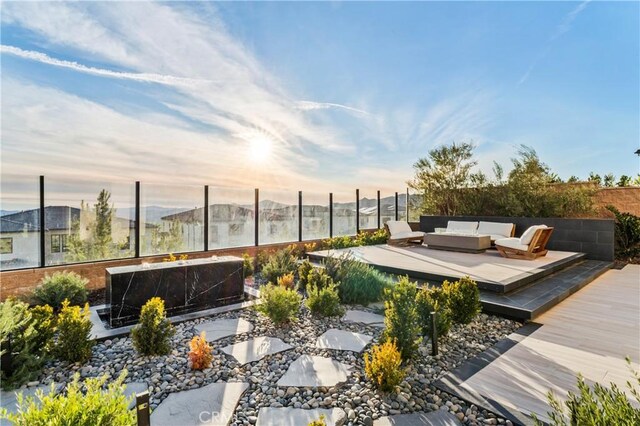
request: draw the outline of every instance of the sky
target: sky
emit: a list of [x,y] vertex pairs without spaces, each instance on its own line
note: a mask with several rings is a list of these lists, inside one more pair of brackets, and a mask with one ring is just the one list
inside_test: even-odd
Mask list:
[[473,141],[479,170],[490,171],[495,160],[507,169],[520,144],[531,146],[559,177],[586,176],[591,172],[636,175],[639,164],[634,152],[640,145],[640,3],[636,2],[223,2],[113,2],[49,3],[1,2],[1,158],[4,198],[19,197],[25,186],[10,185],[19,176],[38,177],[79,184],[141,181],[163,187],[186,185],[347,193],[358,187],[366,194],[402,192],[413,175],[413,164],[432,148],[453,142]]

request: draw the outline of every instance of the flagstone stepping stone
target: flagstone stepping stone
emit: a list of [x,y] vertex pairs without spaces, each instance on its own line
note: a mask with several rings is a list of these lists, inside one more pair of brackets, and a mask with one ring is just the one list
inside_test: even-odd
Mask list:
[[259,411],[256,426],[294,426],[307,425],[313,421],[319,419],[321,415],[325,416],[324,420],[327,426],[340,426],[346,423],[347,417],[345,411],[339,408],[329,409],[298,409],[290,407],[282,408],[262,407]]
[[331,358],[318,356],[302,355],[291,364],[285,373],[276,384],[281,387],[330,387],[335,386],[346,381],[351,373],[353,368],[352,366],[341,363]]
[[336,329],[328,329],[323,335],[319,336],[316,342],[316,347],[337,350],[344,350],[356,352],[361,352],[372,340],[372,336]]
[[133,397],[129,405],[129,409],[132,409],[135,405],[135,396],[139,393],[141,393],[148,390],[148,386],[146,382],[131,382],[125,384],[123,392],[126,398],[129,399],[132,395]]
[[237,405],[242,395],[249,387],[249,383],[214,383],[204,387],[170,394],[151,414],[151,424],[155,426],[190,426],[205,425],[225,426],[230,423]]
[[377,327],[384,328],[384,316],[364,311],[356,310],[348,310],[343,318],[343,322],[349,322],[362,323],[373,326]]
[[373,422],[373,426],[461,426],[462,424],[454,415],[445,410],[439,410],[427,413],[418,413],[394,415],[377,419]]
[[235,319],[221,319],[203,323],[202,323],[194,327],[198,335],[203,331],[205,332],[207,341],[211,342],[230,336],[251,332],[253,329],[253,325],[248,321],[241,318]]
[[259,360],[267,356],[294,348],[281,340],[281,339],[263,336],[227,346],[221,349],[225,353],[232,356],[242,365]]

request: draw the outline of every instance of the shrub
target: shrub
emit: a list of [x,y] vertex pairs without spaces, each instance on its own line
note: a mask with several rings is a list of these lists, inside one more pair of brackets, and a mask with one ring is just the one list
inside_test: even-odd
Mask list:
[[[339,316],[344,315],[344,310],[340,303],[340,299],[338,293],[336,284],[331,281],[330,283],[322,287],[312,284],[309,285],[307,299],[305,303],[306,305],[313,314],[324,317]],[[330,281],[331,279],[327,276]]]
[[[577,387],[578,393],[569,392],[568,397],[563,406],[550,390],[547,396],[552,411],[548,413],[553,425],[560,426],[578,425],[583,426],[617,425],[622,426],[634,426],[640,424],[640,384],[640,374],[632,369],[630,359],[626,358],[633,376],[633,381],[627,381],[627,388],[635,400],[633,404],[625,392],[612,382],[608,388],[596,382],[592,390],[582,376],[578,376]],[[535,425],[543,425],[534,415]]]
[[254,271],[254,259],[246,253],[244,253],[243,256],[243,277],[246,278],[252,276]]
[[294,273],[289,273],[277,278],[277,285],[288,289],[294,289],[295,287]]
[[403,359],[411,359],[416,353],[421,339],[420,335],[421,329],[419,323],[418,311],[416,305],[417,285],[411,281],[405,276],[400,279],[394,288],[385,290],[385,327],[384,336],[386,340],[394,340],[401,354]]
[[634,215],[629,213],[622,213],[613,206],[610,205],[606,208],[615,215],[615,229],[616,257],[619,259],[627,259],[632,258],[640,254],[640,217]]
[[372,267],[366,264],[345,256],[337,258],[329,257],[325,259],[324,264],[327,274],[332,278],[334,282],[340,282],[339,293],[342,303],[349,304],[359,304],[366,305],[372,302],[376,302],[381,300],[384,293],[384,289],[391,286],[391,283],[387,277]]
[[320,415],[319,419],[313,421],[307,424],[309,425],[306,426],[327,426],[327,424],[325,420],[325,416],[324,415]]
[[53,307],[54,310],[59,311],[65,299],[69,300],[70,305],[83,305],[87,300],[87,291],[86,287],[88,280],[73,272],[62,271],[64,272],[57,272],[52,275],[46,275],[41,281],[39,285],[34,292],[34,296],[39,304],[47,304]]
[[268,260],[262,268],[262,276],[269,282],[276,283],[278,278],[284,275],[295,272],[297,268],[297,257],[293,254],[293,250],[290,246],[285,249],[280,250],[269,256]]
[[125,397],[123,384],[127,371],[123,370],[117,380],[110,383],[103,389],[108,376],[104,375],[100,378],[89,378],[83,384],[79,383],[79,374],[75,374],[72,381],[67,385],[65,394],[56,393],[52,383],[50,391],[47,395],[41,390],[36,391],[36,398],[30,397],[24,398],[20,393],[17,399],[19,409],[11,415],[3,407],[0,411],[0,419],[6,419],[17,426],[64,426],[68,425],[81,426],[130,426],[136,423],[135,411],[128,408],[133,396],[129,398]]
[[326,250],[347,248],[354,247],[357,245],[355,241],[352,237],[348,236],[338,236],[322,240],[322,247]]
[[164,262],[174,262],[179,260],[182,261],[188,260],[188,255],[186,254],[182,254],[177,257],[172,253],[169,253],[168,257],[161,260]]
[[201,370],[210,367],[212,359],[213,359],[211,346],[209,344],[206,339],[206,335],[203,330],[202,333],[198,336],[193,337],[189,344],[190,349],[188,356],[191,363],[191,368],[195,370]]
[[270,284],[262,287],[260,298],[262,302],[255,308],[260,312],[269,318],[276,324],[282,324],[296,319],[296,315],[300,306],[301,298],[299,294],[294,290]]
[[432,327],[431,312],[437,312],[436,320],[437,336],[444,336],[448,333],[451,326],[451,314],[446,296],[441,287],[424,287],[418,291],[416,298],[416,305],[420,320],[419,320],[423,336],[431,336],[432,332]]
[[401,383],[406,374],[404,370],[401,366],[402,362],[402,357],[395,343],[391,341],[387,341],[381,344],[374,345],[371,350],[371,356],[366,353],[364,357],[365,367],[365,373],[368,379],[372,381],[377,388],[385,392],[391,392]]
[[56,356],[69,362],[86,362],[91,356],[94,343],[91,339],[91,332],[92,324],[89,318],[90,314],[88,304],[85,304],[84,309],[77,306],[70,306],[69,301],[65,300],[62,304],[62,308],[58,317],[58,337],[55,349]]
[[314,268],[308,259],[304,259],[298,266],[297,272],[298,274],[298,285],[299,289],[304,290],[306,289],[308,282],[308,278],[309,274]]
[[373,232],[360,232],[357,236],[354,243],[358,246],[364,246],[384,244],[387,242],[389,236],[386,229],[382,228],[377,230]]
[[307,255],[306,254],[317,250],[317,243],[313,242],[311,243],[305,243],[303,247],[303,255]]
[[48,305],[39,305],[29,309],[32,316],[32,322],[35,333],[33,340],[35,345],[43,355],[47,355],[53,352],[54,335],[56,330],[56,324],[57,322],[52,307]]
[[166,316],[164,305],[164,301],[158,297],[153,297],[146,302],[141,311],[139,322],[131,331],[131,336],[134,348],[140,353],[144,355],[164,355],[169,353],[171,349],[170,342],[171,337],[175,334],[175,329]]
[[442,288],[447,297],[449,307],[451,315],[451,319],[456,323],[463,324],[468,324],[475,318],[482,308],[480,301],[480,294],[476,282],[466,275],[458,281],[451,283],[447,281],[443,282]]
[[[313,268],[309,273],[307,277],[307,285],[317,287],[315,288],[321,289],[333,284],[335,283],[332,278],[327,274],[326,270],[319,268]],[[339,282],[334,284],[339,285]]]

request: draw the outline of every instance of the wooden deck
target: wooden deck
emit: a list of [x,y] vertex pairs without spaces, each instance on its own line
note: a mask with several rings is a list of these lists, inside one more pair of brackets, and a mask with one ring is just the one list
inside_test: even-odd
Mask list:
[[626,382],[632,378],[625,360],[625,356],[630,356],[634,370],[640,368],[640,266],[629,265],[621,270],[610,270],[581,290],[536,319],[542,326],[501,355],[479,371],[459,381],[456,385],[461,394],[480,396],[480,400],[489,401],[494,407],[501,407],[512,413],[519,413],[515,417],[524,423],[522,414],[536,413],[541,420],[548,420],[546,414],[549,409],[545,394],[551,389],[559,396],[565,396],[568,390],[575,390],[576,374],[581,373],[588,382],[613,383],[626,390]]

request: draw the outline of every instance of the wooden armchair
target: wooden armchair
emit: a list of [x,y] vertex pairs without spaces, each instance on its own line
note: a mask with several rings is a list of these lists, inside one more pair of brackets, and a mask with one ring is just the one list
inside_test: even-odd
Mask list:
[[553,231],[553,227],[547,227],[542,225],[540,226],[530,227],[521,238],[506,238],[497,240],[495,243],[496,248],[503,257],[532,260],[546,255],[548,251],[546,246]]

